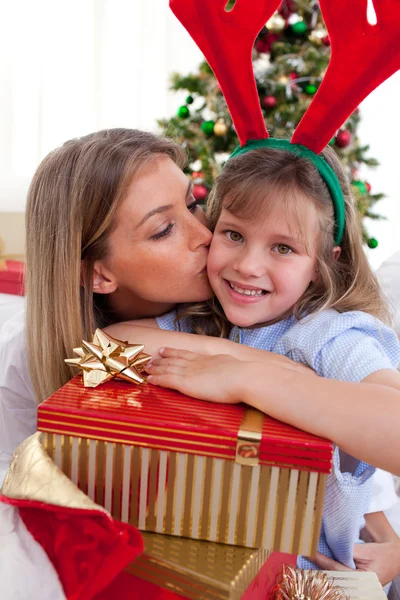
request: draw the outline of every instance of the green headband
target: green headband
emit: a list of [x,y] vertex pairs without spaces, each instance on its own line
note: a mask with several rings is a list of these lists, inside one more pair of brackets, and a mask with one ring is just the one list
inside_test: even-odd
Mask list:
[[268,138],[257,140],[250,140],[243,146],[238,146],[229,158],[232,158],[252,150],[265,147],[282,150],[286,150],[295,155],[309,160],[316,168],[328,187],[334,207],[335,221],[335,226],[334,239],[335,245],[340,245],[343,237],[345,222],[345,206],[343,193],[338,178],[334,171],[321,155],[317,155],[312,151],[302,145],[290,143],[288,140]]

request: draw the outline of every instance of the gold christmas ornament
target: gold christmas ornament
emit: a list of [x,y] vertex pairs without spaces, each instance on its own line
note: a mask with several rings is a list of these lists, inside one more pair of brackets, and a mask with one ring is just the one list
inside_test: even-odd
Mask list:
[[116,378],[137,384],[141,384],[145,381],[140,372],[145,364],[151,360],[151,356],[143,352],[145,345],[130,345],[126,342],[113,338],[100,329],[96,329],[92,342],[82,341],[82,346],[72,350],[79,358],[73,358],[65,359],[66,364],[81,369],[83,373],[84,383],[84,387],[95,387],[112,379]]
[[286,23],[285,19],[278,13],[276,13],[267,21],[266,26],[269,31],[273,33],[278,33],[282,31],[285,27]]
[[278,83],[282,85],[286,85],[288,83],[289,79],[287,76],[283,75],[279,77],[277,81],[278,81]]
[[214,126],[214,134],[217,136],[222,136],[226,134],[228,129],[227,126],[223,120],[220,120],[216,122]]
[[328,34],[326,30],[322,28],[320,28],[312,31],[308,37],[309,41],[317,45],[321,45],[323,44],[323,40]]
[[349,600],[349,596],[342,588],[335,586],[333,582],[329,580],[326,574],[322,571],[313,571],[299,570],[287,565],[283,565],[282,572],[272,593],[271,600]]

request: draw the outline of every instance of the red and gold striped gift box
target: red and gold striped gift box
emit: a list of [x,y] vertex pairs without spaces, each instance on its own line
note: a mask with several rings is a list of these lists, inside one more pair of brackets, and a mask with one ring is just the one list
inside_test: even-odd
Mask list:
[[124,382],[113,381],[94,389],[83,387],[81,376],[77,376],[39,406],[38,427],[44,434],[44,444],[49,454],[68,476],[96,502],[110,511],[114,517],[133,524],[143,530],[250,547],[272,549],[289,553],[311,555],[315,553],[321,525],[326,478],[331,469],[332,443],[303,432],[242,405],[227,405],[208,403],[184,396],[180,393],[146,384],[136,388]]

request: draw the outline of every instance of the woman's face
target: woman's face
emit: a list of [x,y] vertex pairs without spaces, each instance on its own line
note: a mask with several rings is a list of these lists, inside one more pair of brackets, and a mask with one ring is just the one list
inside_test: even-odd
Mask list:
[[192,185],[186,176],[170,158],[161,156],[155,160],[140,177],[132,182],[116,214],[116,225],[109,237],[109,252],[106,258],[96,263],[94,277],[94,292],[111,293],[111,305],[121,318],[135,318],[162,314],[178,303],[202,301],[210,297],[211,291],[208,281],[206,268],[208,249],[212,236],[206,225],[204,213],[192,196]]

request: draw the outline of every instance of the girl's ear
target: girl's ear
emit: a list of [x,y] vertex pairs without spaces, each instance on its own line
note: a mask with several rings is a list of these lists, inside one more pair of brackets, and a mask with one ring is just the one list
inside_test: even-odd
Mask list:
[[94,264],[92,278],[93,292],[100,294],[109,294],[114,292],[117,288],[117,283],[114,277],[111,272],[107,269],[101,261],[96,261]]
[[339,246],[335,246],[332,250],[332,257],[334,261],[337,261],[339,259],[341,252],[341,247]]

